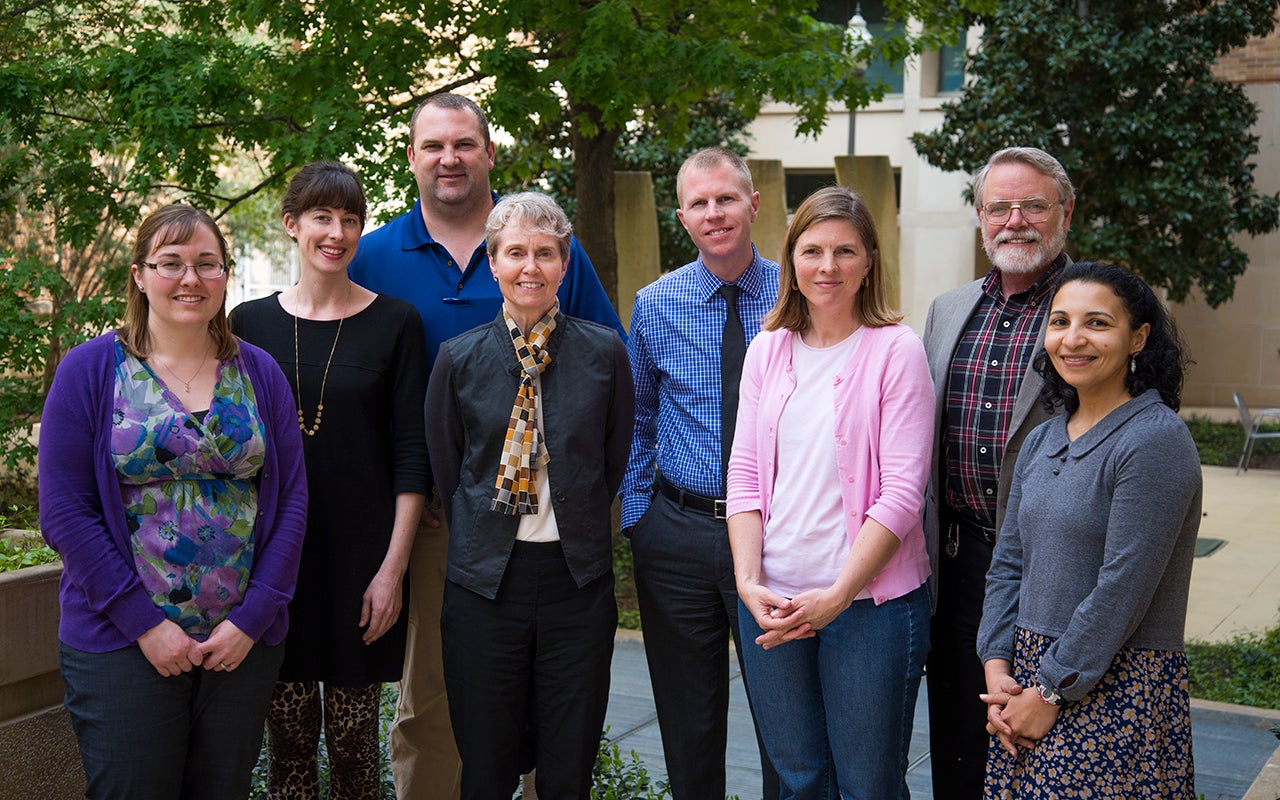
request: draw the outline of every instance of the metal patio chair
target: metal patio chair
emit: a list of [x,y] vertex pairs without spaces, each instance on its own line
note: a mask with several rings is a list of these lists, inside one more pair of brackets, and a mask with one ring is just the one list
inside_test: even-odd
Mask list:
[[1247,471],[1255,442],[1260,439],[1280,439],[1280,431],[1265,432],[1260,430],[1263,422],[1266,418],[1271,418],[1280,424],[1280,408],[1270,408],[1251,414],[1247,404],[1239,393],[1235,392],[1233,396],[1246,437],[1237,469],[1237,476],[1242,470]]

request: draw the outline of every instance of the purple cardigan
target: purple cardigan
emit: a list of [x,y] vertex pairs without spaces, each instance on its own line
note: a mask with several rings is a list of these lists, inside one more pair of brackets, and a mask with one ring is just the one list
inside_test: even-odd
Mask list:
[[[38,452],[40,518],[43,536],[62,557],[64,565],[60,588],[60,641],[86,652],[107,652],[133,644],[144,633],[166,618],[143,587],[134,565],[124,506],[110,452],[114,390],[114,335],[112,331],[71,349],[59,366],[44,406]],[[239,356],[252,385],[265,426],[267,448],[259,479],[259,507],[253,535],[255,550],[252,574],[242,603],[230,612],[228,619],[253,640],[275,645],[282,641],[288,626],[288,604],[293,594],[306,522],[307,494],[301,439],[291,389],[275,361],[260,349],[242,342]]]
[[[830,444],[835,453],[848,539],[852,544],[867,516],[887,527],[902,543],[882,570],[868,582],[855,599],[874,599],[876,606],[917,589],[931,574],[923,533],[922,516],[932,445],[934,405],[933,387],[921,339],[905,325],[899,324],[863,329],[861,342],[852,358],[834,381],[835,440]],[[743,369],[737,427],[727,478],[727,513],[731,516],[740,512],[760,511],[766,538],[769,534],[770,508],[777,462],[777,423],[796,385],[791,358],[792,330],[762,331],[750,344]]]

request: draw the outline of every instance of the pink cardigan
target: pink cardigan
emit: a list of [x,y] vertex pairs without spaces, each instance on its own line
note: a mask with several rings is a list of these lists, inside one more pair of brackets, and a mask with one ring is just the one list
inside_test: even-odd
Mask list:
[[[930,569],[922,527],[922,511],[931,459],[935,401],[932,382],[921,339],[909,328],[902,324],[863,329],[861,342],[851,360],[835,380],[835,447],[848,540],[852,543],[868,515],[892,531],[902,542],[898,550],[855,599],[873,598],[877,605],[913,591],[928,579]],[[736,431],[727,477],[727,514],[760,510],[767,538],[770,526],[769,509],[776,471],[777,424],[796,383],[791,360],[793,331],[762,331],[751,343],[744,363]]]

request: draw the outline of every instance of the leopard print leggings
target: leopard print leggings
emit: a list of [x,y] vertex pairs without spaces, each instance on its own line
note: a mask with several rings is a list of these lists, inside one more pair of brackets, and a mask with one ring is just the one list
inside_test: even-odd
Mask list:
[[381,684],[356,687],[324,686],[323,700],[318,682],[277,682],[267,716],[268,748],[268,795],[271,800],[319,800],[318,751],[322,714],[330,766],[329,800],[371,800],[380,797],[380,753],[378,743],[378,719]]

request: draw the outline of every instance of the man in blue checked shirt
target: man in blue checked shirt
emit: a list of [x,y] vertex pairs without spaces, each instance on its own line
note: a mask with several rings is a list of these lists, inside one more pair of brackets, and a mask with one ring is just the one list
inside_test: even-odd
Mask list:
[[[677,180],[680,220],[700,253],[697,260],[659,279],[636,294],[628,345],[636,391],[636,425],[629,465],[621,490],[623,531],[631,538],[645,645],[673,800],[722,800],[725,795],[725,758],[729,688],[728,637],[739,640],[735,580],[724,512],[724,466],[727,453],[722,441],[722,403],[729,392],[729,409],[735,408],[741,354],[778,296],[779,266],[757,254],[750,235],[760,202],[746,164],[732,151],[712,147],[695,153],[682,165]],[[777,776],[761,749],[765,800],[778,796]],[[722,392],[722,359],[728,370]]]

